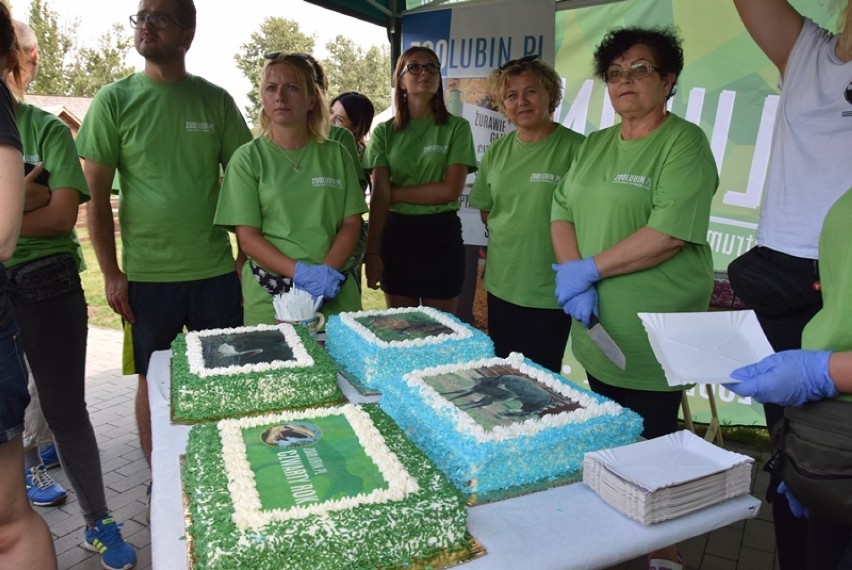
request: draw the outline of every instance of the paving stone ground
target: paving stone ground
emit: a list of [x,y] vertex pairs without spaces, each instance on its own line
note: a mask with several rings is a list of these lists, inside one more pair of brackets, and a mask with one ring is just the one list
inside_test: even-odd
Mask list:
[[[135,377],[122,376],[120,368],[122,336],[119,331],[89,327],[87,373],[87,400],[90,414],[98,438],[108,504],[117,521],[123,521],[122,534],[137,549],[139,570],[151,570],[150,534],[145,519],[145,490],[150,477],[150,471],[139,448],[134,411]],[[689,570],[773,570],[777,568],[775,542],[770,510],[765,502],[757,518],[741,522],[692,539],[680,545]],[[65,506],[50,508],[36,508],[51,528],[61,570],[96,570],[101,568],[99,557],[81,548],[83,524],[75,495],[61,470],[52,470],[51,475],[68,489],[69,498]],[[752,495],[763,497],[768,480],[767,475],[758,468],[767,457],[747,447],[728,445],[729,449],[756,457]],[[646,570],[646,561],[642,558],[615,566],[607,570]]]

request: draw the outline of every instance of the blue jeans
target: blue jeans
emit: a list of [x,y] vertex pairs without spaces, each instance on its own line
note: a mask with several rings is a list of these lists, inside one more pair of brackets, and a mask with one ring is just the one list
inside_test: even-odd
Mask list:
[[27,380],[28,376],[24,360],[24,353],[17,325],[13,322],[0,331],[0,444],[5,443],[22,433],[23,427],[24,412],[29,402],[29,396],[27,388]]

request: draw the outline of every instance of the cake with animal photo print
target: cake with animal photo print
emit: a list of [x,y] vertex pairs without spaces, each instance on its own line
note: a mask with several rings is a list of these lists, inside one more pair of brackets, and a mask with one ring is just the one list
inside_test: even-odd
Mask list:
[[366,568],[440,568],[457,564],[483,551],[466,532],[467,513],[464,498],[376,405],[346,405],[273,414],[195,425],[190,432],[182,470],[183,486],[188,506],[187,538],[193,570],[226,570],[248,568],[259,570]]
[[381,406],[462,492],[470,496],[500,493],[579,475],[586,452],[635,442],[642,430],[642,420],[637,414],[604,397],[579,387],[526,359],[520,353],[513,353],[507,358],[490,358],[417,370],[406,375],[400,382],[388,383],[382,393]]
[[260,325],[227,329],[211,329],[180,334],[172,343],[171,382],[171,402],[172,420],[179,423],[188,423],[249,415],[276,410],[299,408],[343,402],[344,398],[337,384],[337,366],[316,342],[306,328],[283,323],[278,325]]
[[392,309],[342,313],[331,317],[326,327],[326,348],[348,378],[360,389],[383,391],[384,381],[398,381],[405,374],[415,369],[493,356],[493,344],[488,336],[447,313],[428,307],[411,307]]

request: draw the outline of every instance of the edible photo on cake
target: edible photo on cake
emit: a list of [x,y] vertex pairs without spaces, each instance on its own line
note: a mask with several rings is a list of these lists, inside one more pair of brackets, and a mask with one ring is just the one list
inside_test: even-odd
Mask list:
[[265,363],[272,363],[292,361],[294,357],[293,350],[285,341],[283,336],[279,330],[257,330],[244,332],[229,332],[218,334],[200,336],[199,341],[201,345],[202,365],[204,369],[217,369],[224,370],[229,368],[238,369],[247,366]]
[[[256,504],[259,500],[259,513],[275,513],[277,508],[283,511],[297,507],[344,501],[370,501],[374,495],[387,497],[391,486],[389,480],[402,481],[391,495],[402,497],[409,491],[418,489],[416,483],[409,478],[401,478],[397,475],[404,471],[393,455],[389,455],[385,449],[363,447],[359,438],[374,438],[379,434],[352,408],[342,408],[332,412],[313,412],[310,420],[297,420],[271,423],[264,419],[219,426],[228,437],[234,436],[230,431],[238,430],[242,446],[238,453],[226,455],[226,469],[235,479],[244,478],[247,484],[249,503]],[[306,515],[311,511],[306,508],[302,514]],[[244,476],[251,472],[251,480]]]
[[420,368],[493,356],[493,343],[487,335],[450,314],[428,307],[406,307],[402,308],[341,313],[331,317],[326,327],[327,337],[325,347],[338,364],[342,372],[362,394],[381,392],[383,383],[400,381],[405,373]]
[[410,340],[423,339],[445,335],[453,334],[454,330],[423,312],[417,311],[395,315],[381,314],[362,317],[354,319],[381,340],[389,343]]
[[580,403],[561,393],[540,383],[536,379],[514,367],[497,365],[466,369],[450,373],[424,377],[422,381],[460,409],[466,411],[469,416],[486,431],[500,425],[505,426],[528,420],[575,410],[582,407]]

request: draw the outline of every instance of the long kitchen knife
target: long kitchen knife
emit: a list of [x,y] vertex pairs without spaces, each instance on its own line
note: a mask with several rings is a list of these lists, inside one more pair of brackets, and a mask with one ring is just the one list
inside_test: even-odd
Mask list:
[[588,331],[589,336],[602,352],[617,366],[623,371],[625,368],[626,360],[624,354],[612,338],[599,322],[597,317],[593,314],[591,317],[590,325]]

